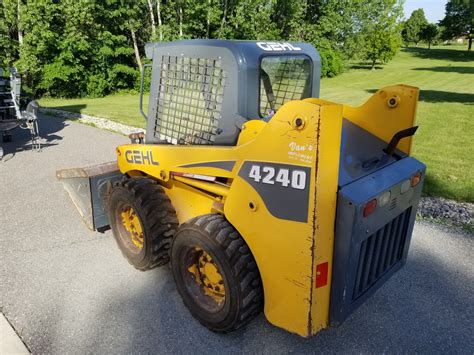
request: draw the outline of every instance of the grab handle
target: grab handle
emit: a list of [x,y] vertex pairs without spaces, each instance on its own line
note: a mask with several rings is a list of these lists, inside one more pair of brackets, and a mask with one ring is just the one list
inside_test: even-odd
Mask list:
[[150,68],[153,66],[150,64],[144,64],[141,73],[140,91],[139,100],[139,107],[141,115],[145,118],[146,122],[148,118],[146,114],[144,113],[143,108],[143,96],[144,80],[145,72],[146,68]]

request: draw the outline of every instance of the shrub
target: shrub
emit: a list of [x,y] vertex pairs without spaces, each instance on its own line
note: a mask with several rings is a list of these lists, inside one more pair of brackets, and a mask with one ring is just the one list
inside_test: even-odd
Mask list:
[[320,48],[319,53],[321,57],[321,62],[322,66],[321,71],[321,77],[333,77],[343,72],[344,68],[344,64],[342,56],[340,52],[334,49],[330,48]]

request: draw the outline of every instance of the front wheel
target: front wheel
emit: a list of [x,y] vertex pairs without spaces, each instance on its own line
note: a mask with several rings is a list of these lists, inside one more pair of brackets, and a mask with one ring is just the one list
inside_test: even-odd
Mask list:
[[242,237],[224,217],[218,214],[209,214],[192,219],[180,226],[173,240],[171,254],[172,269],[177,288],[185,304],[195,318],[212,331],[221,332],[226,332],[238,329],[254,318],[263,309],[263,290],[260,276],[256,263],[250,250]]
[[125,258],[136,268],[143,271],[165,264],[169,261],[169,251],[171,239],[175,232],[178,225],[178,221],[175,211],[163,189],[157,182],[148,178],[140,177],[127,179],[113,188],[109,198],[109,221],[116,241]]

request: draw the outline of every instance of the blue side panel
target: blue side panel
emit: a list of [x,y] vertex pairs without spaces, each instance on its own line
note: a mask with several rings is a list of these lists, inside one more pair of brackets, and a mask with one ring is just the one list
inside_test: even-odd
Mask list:
[[[330,317],[330,324],[335,326],[339,324],[381,286],[398,270],[402,267],[406,260],[416,215],[416,211],[422,189],[425,172],[425,165],[413,158],[407,157],[354,181],[341,188],[338,194],[338,198],[331,292]],[[366,202],[377,198],[377,206],[373,213],[364,218],[363,211]],[[409,186],[409,179],[418,172],[422,172],[422,181],[414,187]],[[390,198],[383,205],[380,199],[381,194],[390,191]],[[406,190],[401,186],[405,184],[410,187]]]

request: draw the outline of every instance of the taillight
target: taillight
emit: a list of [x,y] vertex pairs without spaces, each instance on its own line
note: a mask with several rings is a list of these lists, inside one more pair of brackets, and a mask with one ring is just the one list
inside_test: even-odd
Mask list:
[[377,199],[373,199],[366,203],[366,204],[363,209],[363,216],[366,217],[373,213],[377,205]]
[[414,175],[411,178],[411,186],[414,187],[419,184],[420,180],[421,181],[422,174],[420,171],[418,172]]

